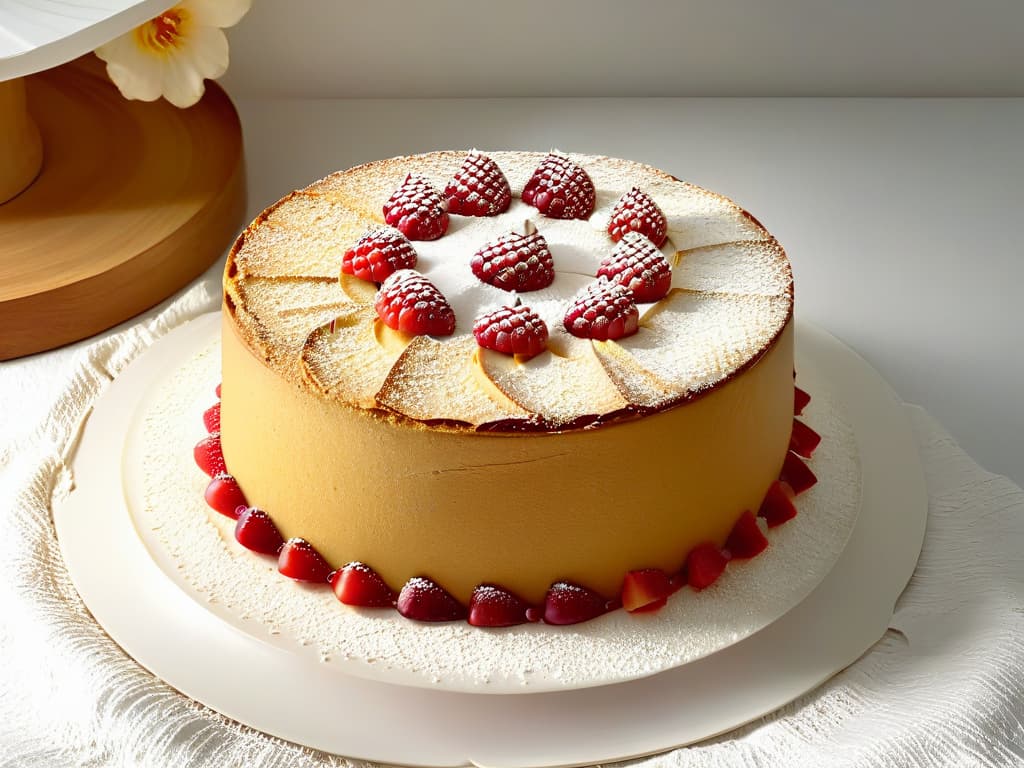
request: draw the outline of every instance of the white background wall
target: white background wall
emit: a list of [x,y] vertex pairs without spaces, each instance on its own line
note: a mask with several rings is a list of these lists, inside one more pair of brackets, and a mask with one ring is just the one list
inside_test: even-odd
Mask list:
[[233,63],[225,81],[232,93],[323,97],[509,96],[900,95],[905,96],[1024,95],[1024,0],[551,0],[389,0],[255,0],[251,12],[231,34]]

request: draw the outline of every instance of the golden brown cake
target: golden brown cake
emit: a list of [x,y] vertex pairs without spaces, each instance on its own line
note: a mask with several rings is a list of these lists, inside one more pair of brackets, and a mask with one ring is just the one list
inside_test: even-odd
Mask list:
[[[266,511],[284,538],[301,537],[335,569],[354,561],[370,567],[395,593],[412,580],[439,586],[464,607],[480,585],[497,585],[529,606],[542,606],[553,583],[577,585],[611,601],[618,599],[626,573],[647,569],[678,573],[696,546],[723,545],[743,511],[758,511],[787,454],[793,421],[792,275],[784,251],[759,222],[729,200],[642,164],[599,156],[455,151],[387,159],[330,175],[269,207],[241,234],[226,264],[223,322],[223,376],[220,427],[224,463],[249,504]],[[368,232],[380,233],[388,216],[414,235],[415,266],[379,282],[341,273],[343,259]],[[603,325],[586,313],[588,292],[610,290],[625,243],[661,252],[667,265],[660,299],[636,287],[654,285],[652,268],[613,295],[630,313]],[[473,329],[482,316],[519,304],[547,328],[540,351],[515,354],[483,347]],[[420,334],[389,327],[381,294],[423,284],[435,287],[444,311]],[[482,159],[491,158],[507,180],[512,199],[480,200],[471,179],[483,179]],[[512,231],[536,244],[540,233],[544,252],[497,276],[485,270],[522,245],[506,239]],[[635,189],[663,215],[664,233],[648,234],[639,218]],[[430,186],[444,199],[441,213],[424,203]],[[598,310],[617,312],[603,293]],[[616,242],[624,227],[640,229]]]

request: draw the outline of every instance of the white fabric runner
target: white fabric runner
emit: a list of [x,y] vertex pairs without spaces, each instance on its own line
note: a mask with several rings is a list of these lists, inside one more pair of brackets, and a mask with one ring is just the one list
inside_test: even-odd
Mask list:
[[[89,343],[0,365],[0,675],[0,767],[53,768],[57,766],[120,767],[244,766],[248,768],[348,766],[353,763],[286,743],[234,723],[177,693],[136,664],[96,626],[68,579],[50,518],[50,499],[67,494],[73,482],[65,463],[90,408],[112,378],[148,345],[174,327],[220,305],[219,270],[215,267],[176,298]],[[918,569],[897,605],[891,627],[881,641],[853,665],[815,691],[770,716],[716,739],[632,763],[645,766],[1001,766],[1024,763],[1024,490],[979,468],[922,408],[906,406],[923,458],[929,494],[929,524]]]

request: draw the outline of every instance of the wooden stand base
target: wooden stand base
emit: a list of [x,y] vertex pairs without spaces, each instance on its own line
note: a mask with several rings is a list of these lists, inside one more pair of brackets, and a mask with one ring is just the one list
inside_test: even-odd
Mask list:
[[[150,307],[174,293],[220,258],[239,230],[245,214],[245,180],[240,120],[225,93],[211,82],[200,104],[182,111],[163,101],[147,103],[125,100],[107,78],[101,62],[91,55],[25,79],[27,105],[42,138],[42,169],[28,187],[0,207],[0,361],[48,349],[98,333]],[[7,99],[16,102],[18,86],[0,82],[0,115]]]
[[25,95],[25,83],[21,77],[0,83],[0,204],[21,193],[37,177],[42,165],[42,145],[38,129],[28,113]]

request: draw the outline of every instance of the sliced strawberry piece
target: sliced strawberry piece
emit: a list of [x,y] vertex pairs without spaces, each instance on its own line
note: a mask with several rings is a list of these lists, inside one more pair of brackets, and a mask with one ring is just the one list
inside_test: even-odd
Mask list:
[[517,625],[531,620],[528,613],[531,606],[509,590],[492,584],[483,584],[475,588],[470,600],[468,621],[470,625],[485,627],[501,627]]
[[596,192],[593,183],[588,174],[579,166],[563,155],[551,152],[541,162],[523,189],[522,200],[550,218],[561,219],[588,219],[595,208]]
[[397,595],[372,568],[360,562],[352,562],[331,574],[329,581],[338,600],[344,604],[367,607],[390,607],[395,605]]
[[203,415],[203,421],[208,434],[219,433],[220,429],[220,414],[221,406],[219,402],[206,410]]
[[417,254],[409,239],[396,228],[389,227],[369,230],[350,248],[343,254],[341,271],[366,281],[380,283],[397,270],[414,268],[417,262]]
[[627,233],[634,232],[646,237],[655,247],[660,248],[667,238],[667,221],[662,211],[651,197],[636,186],[618,200],[613,209],[608,227],[608,231],[614,241],[620,241]]
[[221,390],[222,384],[218,383],[215,389],[215,393],[218,398],[222,397],[221,396]]
[[246,507],[239,516],[235,528],[235,538],[243,546],[250,550],[265,554],[277,554],[285,541],[269,516],[264,511],[254,507]]
[[313,546],[308,541],[294,536],[286,541],[281,548],[278,557],[278,569],[280,573],[295,580],[309,582],[326,582],[332,571],[330,566]]
[[444,193],[449,213],[479,217],[496,215],[507,210],[511,201],[511,190],[506,177],[494,160],[483,154],[475,151],[468,154],[460,168],[446,186]]
[[526,234],[510,232],[487,244],[474,254],[469,264],[473,272],[481,281],[507,291],[528,292],[542,289],[551,285],[555,276],[553,260],[545,238],[528,224]]
[[501,308],[483,316],[474,323],[473,332],[479,346],[506,354],[530,358],[545,350],[548,337],[547,326],[537,313],[525,306]]
[[662,570],[654,568],[629,571],[625,576],[621,593],[622,606],[629,612],[653,610],[659,608],[665,604],[668,596],[673,591],[670,577]]
[[575,296],[564,318],[564,327],[574,336],[602,341],[626,337],[636,332],[639,326],[639,313],[630,292],[620,285],[602,279],[587,286]]
[[781,481],[774,481],[769,488],[758,512],[758,516],[764,518],[769,528],[777,526],[791,519],[797,515],[797,510],[793,502],[794,492],[787,482]]
[[420,577],[412,577],[402,588],[397,599],[396,607],[403,616],[417,621],[432,622],[452,621],[465,618],[467,614],[466,609],[456,599],[440,586],[428,578]]
[[745,510],[735,524],[725,544],[725,548],[733,559],[746,559],[754,557],[764,550],[768,545],[768,541],[758,525],[755,517],[749,510]]
[[222,473],[214,476],[208,485],[204,495],[205,500],[211,508],[233,519],[238,518],[242,508],[246,507],[247,503],[243,493],[234,478],[230,475]]
[[798,387],[794,386],[794,415],[800,415],[811,400],[811,396],[806,392]]
[[198,467],[211,478],[217,475],[226,473],[226,468],[221,446],[220,435],[211,435],[198,442],[194,448],[194,459]]
[[821,440],[821,436],[804,423],[797,419],[794,419],[790,442],[789,449],[798,455],[804,458],[810,458]]
[[397,228],[411,240],[434,240],[439,238],[448,230],[449,220],[444,199],[439,191],[423,176],[410,173],[401,186],[392,195],[382,208],[386,223]]
[[456,321],[454,311],[446,299],[431,281],[417,272],[408,269],[397,271],[388,277],[377,292],[374,305],[380,319],[391,328],[415,335],[447,336],[454,332]]
[[543,619],[546,623],[556,625],[566,625],[584,622],[606,613],[611,607],[610,601],[590,589],[573,583],[561,581],[551,585],[545,599]]
[[655,302],[664,297],[671,287],[672,276],[669,264],[659,249],[649,240],[639,233],[628,232],[620,241],[612,253],[602,260],[597,272],[597,277],[605,277],[610,281],[621,285],[631,292],[634,300],[639,303]]
[[688,554],[686,564],[688,584],[697,591],[703,590],[715,582],[724,571],[728,560],[721,550],[716,546],[710,543],[704,543],[696,546]]
[[779,479],[788,484],[793,491],[795,495],[799,495],[817,483],[817,478],[809,467],[795,453],[787,452]]

